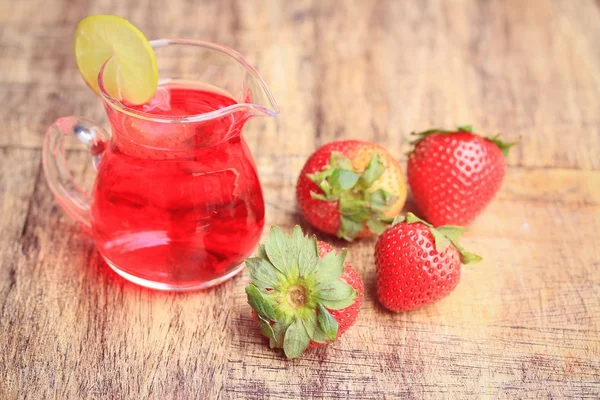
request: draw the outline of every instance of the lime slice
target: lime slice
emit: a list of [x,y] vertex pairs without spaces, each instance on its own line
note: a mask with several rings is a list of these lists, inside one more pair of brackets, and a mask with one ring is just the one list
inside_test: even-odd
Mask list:
[[103,85],[106,92],[113,97],[128,104],[137,105],[150,101],[156,91],[158,82],[158,69],[154,52],[149,42],[140,30],[123,18],[107,15],[94,15],[86,18],[79,23],[75,35],[74,50],[77,66],[88,86],[99,94],[98,81],[98,75],[102,67],[106,63],[103,75]]

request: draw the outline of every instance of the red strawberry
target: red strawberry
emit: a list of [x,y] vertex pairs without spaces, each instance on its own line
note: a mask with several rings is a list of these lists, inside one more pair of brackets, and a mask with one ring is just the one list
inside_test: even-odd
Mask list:
[[406,199],[406,186],[400,164],[382,147],[372,143],[358,140],[343,140],[329,143],[321,147],[308,159],[301,172],[297,185],[297,198],[300,210],[310,224],[321,231],[332,234],[350,241],[357,237],[363,237],[381,233],[394,218],[399,214]]
[[317,241],[316,237],[305,237],[300,227],[296,226],[291,236],[284,234],[278,227],[272,227],[268,237],[263,245],[259,246],[257,257],[245,260],[251,282],[246,288],[248,301],[257,317],[263,335],[269,338],[271,348],[283,348],[285,355],[289,358],[299,357],[309,346],[314,347],[329,343],[338,338],[355,323],[363,299],[364,289],[359,275],[348,265],[344,263],[347,251],[337,254],[329,244]]
[[456,241],[465,228],[456,226],[444,226],[436,228],[409,212],[406,217],[398,217],[392,226],[379,237],[375,247],[375,262],[377,270],[377,293],[379,300],[384,307],[394,312],[412,310],[437,301],[452,292],[459,282],[461,263],[466,264],[480,261],[481,257],[465,251]]
[[419,137],[413,151],[409,156],[407,170],[408,181],[416,203],[426,218],[435,226],[450,224],[464,226],[468,225],[491,201],[500,188],[505,172],[505,161],[504,156],[515,143],[505,143],[500,140],[498,135],[486,139],[473,133],[471,126],[462,126],[456,131],[450,131],[435,129],[419,133],[412,133]]

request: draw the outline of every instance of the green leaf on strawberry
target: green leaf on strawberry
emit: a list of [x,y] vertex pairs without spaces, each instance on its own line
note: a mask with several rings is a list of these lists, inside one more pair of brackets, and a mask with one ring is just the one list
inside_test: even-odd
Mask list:
[[479,262],[482,258],[478,255],[467,251],[457,243],[459,238],[465,229],[464,227],[449,225],[441,226],[436,228],[431,224],[424,220],[409,212],[406,216],[399,216],[395,218],[392,224],[393,225],[404,222],[408,224],[415,223],[420,223],[428,227],[434,238],[436,250],[440,253],[446,250],[449,245],[451,244],[457,249],[460,254],[462,264],[471,264]]
[[364,228],[363,222],[358,221],[354,221],[351,217],[345,216],[343,213],[340,219],[340,227],[337,236],[348,241],[352,241],[361,233]]
[[311,198],[331,202],[338,202],[338,210],[341,214],[339,229],[336,236],[351,241],[367,227],[373,232],[378,234],[382,232],[389,223],[383,213],[388,207],[396,202],[397,197],[382,189],[378,189],[374,191],[369,190],[372,186],[383,174],[385,170],[384,164],[379,155],[375,153],[362,173],[355,171],[350,160],[340,153],[332,151],[329,163],[323,170],[307,176],[320,188],[323,193],[317,193],[311,192]]
[[257,287],[249,284],[246,288],[247,298],[248,296],[248,301],[252,308],[254,309],[258,316],[266,320],[272,320],[276,318],[272,307],[268,299],[264,297],[260,291]]
[[385,220],[370,220],[366,222],[366,224],[370,231],[378,235],[379,235],[385,231],[385,230],[389,225],[389,221]]
[[438,231],[447,238],[452,241],[457,241],[462,234],[465,230],[465,228],[460,226],[448,225],[444,225],[446,226],[441,226],[435,229]]
[[273,287],[278,284],[278,271],[271,265],[266,265],[271,263],[265,259],[260,257],[247,259],[246,262],[247,269],[250,276],[256,286],[262,289]]
[[380,178],[384,171],[384,166],[382,161],[376,152],[371,159],[367,167],[361,176],[359,180],[362,187],[366,189],[372,186],[375,181]]
[[310,342],[310,338],[302,321],[297,317],[292,324],[286,330],[283,344],[283,348],[286,356],[291,359],[300,356],[306,349]]
[[519,141],[509,142],[505,142],[500,139],[500,134],[495,134],[497,135],[486,137],[485,138],[485,139],[493,143],[499,147],[504,156],[508,156],[509,150],[514,146],[519,143]]
[[271,339],[268,335],[264,335],[269,338],[269,344],[270,348],[283,348],[284,338],[288,325],[283,323],[277,322],[273,324],[269,321],[265,321],[270,325],[271,325],[273,336]]
[[[418,137],[413,141],[410,142],[411,145],[415,145],[428,135],[435,134],[446,135],[461,132],[467,132],[477,136],[483,136],[477,135],[473,132],[474,128],[470,125],[457,126],[455,130],[440,129],[436,128],[420,132],[412,132],[411,135]],[[519,141],[511,142],[505,142],[500,139],[500,134],[497,134],[493,136],[483,137],[483,138],[495,144],[501,151],[504,156],[508,156],[509,150],[515,145],[519,143]]]
[[272,227],[264,244],[257,252],[257,257],[246,260],[251,283],[245,287],[247,298],[257,317],[262,334],[267,337],[272,348],[282,348],[288,358],[296,358],[305,351],[311,341],[318,343],[325,343],[336,338],[339,325],[328,310],[341,310],[354,304],[358,295],[357,290],[342,279],[345,273],[346,249],[339,253],[331,251],[319,258],[319,244],[315,237],[307,237],[303,235],[301,228],[297,226],[291,235],[287,235],[276,227]]
[[275,335],[272,327],[269,321],[259,316],[259,326],[263,335],[268,338],[272,340],[274,340]]
[[347,255],[347,250],[344,249],[341,254],[337,254],[334,252],[330,252],[326,254],[323,258],[319,259],[315,273],[320,283],[321,282],[337,282],[342,275],[344,271],[344,261]]
[[320,302],[318,305],[318,313],[317,318],[319,326],[324,333],[328,339],[332,340],[336,337],[339,325],[338,323],[324,306]]

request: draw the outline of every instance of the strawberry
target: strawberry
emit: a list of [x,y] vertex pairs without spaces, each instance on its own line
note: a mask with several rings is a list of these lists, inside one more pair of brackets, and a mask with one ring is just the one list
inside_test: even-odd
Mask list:
[[407,172],[408,180],[415,202],[429,222],[436,226],[449,224],[466,226],[489,204],[500,188],[505,174],[505,161],[504,157],[515,143],[506,143],[501,141],[498,135],[486,138],[473,134],[471,126],[461,126],[455,131],[436,129],[412,134],[418,136],[414,149],[408,159]]
[[324,145],[309,157],[300,174],[296,191],[299,207],[306,220],[317,229],[350,241],[357,237],[363,237],[379,234],[392,222],[393,218],[399,214],[406,199],[406,186],[400,164],[382,147],[372,143],[358,140],[341,140]]
[[448,295],[459,284],[461,264],[480,262],[481,257],[465,251],[456,241],[465,228],[457,226],[444,226],[436,228],[409,212],[406,217],[398,217],[391,226],[378,238],[375,248],[375,259],[377,279],[377,296],[384,307],[395,312],[412,310],[434,302]]
[[284,234],[278,227],[272,227],[264,245],[259,245],[257,257],[247,259],[246,263],[251,282],[246,288],[247,299],[254,312],[262,332],[269,340],[270,348],[282,348],[288,359],[300,356],[307,348],[328,344],[338,338],[355,323],[364,295],[363,283],[357,272],[344,262],[347,254],[347,249],[337,254],[329,244],[304,236],[300,227],[296,225],[291,236]]

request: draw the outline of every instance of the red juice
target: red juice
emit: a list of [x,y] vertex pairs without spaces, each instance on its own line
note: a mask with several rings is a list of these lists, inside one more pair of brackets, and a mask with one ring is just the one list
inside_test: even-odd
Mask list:
[[97,247],[114,270],[146,286],[167,289],[194,289],[212,285],[236,272],[244,259],[252,254],[261,235],[264,223],[264,202],[255,164],[240,131],[248,117],[244,110],[193,120],[190,116],[210,113],[236,103],[230,96],[212,88],[186,83],[171,82],[160,86],[154,99],[147,105],[130,107],[156,120],[134,117],[105,106],[113,132],[112,146],[103,153],[92,197],[92,226]]

